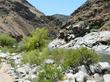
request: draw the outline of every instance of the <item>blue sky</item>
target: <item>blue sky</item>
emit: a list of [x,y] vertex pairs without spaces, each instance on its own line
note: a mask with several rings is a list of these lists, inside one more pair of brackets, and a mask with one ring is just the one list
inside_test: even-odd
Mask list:
[[80,6],[87,0],[26,0],[29,2],[39,10],[43,12],[43,13],[47,15],[60,14],[69,15]]

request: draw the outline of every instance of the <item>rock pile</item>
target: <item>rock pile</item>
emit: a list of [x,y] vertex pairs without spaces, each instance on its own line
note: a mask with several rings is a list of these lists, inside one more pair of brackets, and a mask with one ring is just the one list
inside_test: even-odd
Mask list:
[[[36,78],[37,70],[37,66],[36,65],[22,64],[21,61],[21,54],[14,53],[12,54],[8,53],[0,52],[0,56],[1,60],[2,64],[1,62],[1,66],[0,70],[4,71],[1,73],[5,73],[5,76],[7,73],[7,75],[15,80],[16,81],[15,82],[31,82],[32,80]],[[0,81],[2,81],[2,77],[0,75]],[[8,82],[14,82],[15,81],[9,81]],[[7,79],[4,81],[7,82],[7,81]]]
[[[70,72],[65,74],[66,79],[63,81],[58,81],[61,82],[109,82],[110,80],[110,64],[106,62],[101,62],[99,63],[94,65],[90,65],[90,70],[86,69],[84,66],[80,66],[79,69],[79,71],[78,72],[74,74]],[[86,71],[91,71],[91,74],[88,74],[90,73]]]

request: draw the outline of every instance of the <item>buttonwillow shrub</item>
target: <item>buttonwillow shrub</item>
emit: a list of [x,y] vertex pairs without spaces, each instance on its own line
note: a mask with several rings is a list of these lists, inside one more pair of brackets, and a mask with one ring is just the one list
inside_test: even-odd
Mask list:
[[42,52],[38,50],[25,51],[22,56],[23,57],[22,62],[25,63],[34,64],[38,65],[42,64],[42,63],[48,56],[48,49],[46,48],[45,47],[42,51]]
[[62,79],[64,75],[62,69],[58,66],[55,64],[43,64],[41,67],[38,77],[36,82],[59,82],[57,81]]
[[83,65],[86,65],[87,66],[91,64],[97,63],[99,61],[99,57],[98,54],[96,54],[93,50],[85,48],[80,48],[78,49],[77,49],[73,51],[70,50],[69,52],[70,54],[65,58],[67,58],[64,63],[66,64],[64,65],[70,65],[68,66],[72,67]]
[[93,50],[85,48],[81,48],[77,49],[58,49],[50,51],[50,53],[49,57],[50,57],[56,61],[56,63],[63,65],[64,68],[73,67],[74,67],[82,65],[89,65],[95,63],[97,63],[99,61],[99,57]]
[[48,30],[45,28],[38,28],[31,34],[32,35],[28,37],[23,40],[23,49],[27,51],[36,49],[38,49],[36,48],[41,49],[46,46],[48,38]]
[[4,47],[5,46],[12,46],[16,44],[17,43],[15,39],[8,35],[9,34],[0,33],[0,46]]

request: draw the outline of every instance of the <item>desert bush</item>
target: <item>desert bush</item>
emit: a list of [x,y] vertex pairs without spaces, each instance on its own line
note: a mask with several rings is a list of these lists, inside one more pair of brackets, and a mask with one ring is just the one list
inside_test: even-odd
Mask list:
[[24,52],[23,57],[22,55],[23,59],[22,62],[25,63],[34,64],[38,64],[42,61],[40,61],[40,57],[39,54],[40,56],[39,51],[35,50],[30,51]]
[[48,38],[48,30],[45,28],[38,28],[31,34],[32,35],[28,37],[23,40],[23,44],[24,50],[28,51],[31,50],[37,49],[41,49],[46,46],[46,45]]
[[56,82],[61,79],[62,79],[63,75],[62,69],[58,66],[55,64],[45,64],[44,66],[44,63],[41,67],[37,80],[37,82]]
[[99,56],[92,50],[85,48],[81,48],[77,49],[56,49],[52,51],[50,51],[50,55],[48,56],[55,60],[56,63],[59,64],[64,65],[62,66],[66,69],[69,67],[74,67],[82,65],[89,65],[95,63],[97,63],[99,60]]
[[22,62],[25,63],[34,64],[39,65],[43,63],[44,61],[48,56],[48,49],[46,48],[45,47],[42,51],[42,52],[38,50],[33,50],[24,52],[22,56],[23,57]]
[[13,46],[17,43],[15,39],[8,35],[9,34],[0,33],[0,46],[4,47],[5,46]]
[[85,48],[81,48],[74,50],[75,51],[69,50],[70,55],[69,53],[66,57],[66,59],[64,63],[64,67],[66,65],[67,66],[74,67],[82,65],[86,65],[87,66],[91,64],[97,63],[99,61],[99,57],[93,50]]

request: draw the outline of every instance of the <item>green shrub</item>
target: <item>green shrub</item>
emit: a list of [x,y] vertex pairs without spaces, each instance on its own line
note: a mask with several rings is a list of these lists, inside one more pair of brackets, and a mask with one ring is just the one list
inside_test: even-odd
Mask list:
[[80,48],[78,49],[57,49],[50,51],[49,57],[53,59],[54,59],[57,64],[64,65],[62,66],[66,69],[69,67],[74,67],[82,65],[89,65],[95,63],[99,61],[99,58],[97,54],[92,50],[90,50],[86,48]]
[[64,65],[72,67],[74,67],[82,65],[87,65],[87,66],[91,64],[97,63],[99,60],[99,56],[92,50],[90,50],[86,48],[81,48],[74,50],[75,51],[69,50],[69,54],[68,54],[64,63]]
[[12,46],[16,44],[17,43],[15,39],[8,35],[9,34],[0,33],[0,46],[4,47],[5,46]]
[[24,63],[37,64],[41,63],[40,62],[39,53],[39,51],[33,50],[32,51],[24,52],[23,57],[22,55],[23,59],[22,62],[23,60],[23,64]]
[[33,50],[39,48],[37,49],[41,49],[46,46],[48,38],[48,30],[45,28],[39,28],[37,29],[31,34],[32,35],[24,39],[23,44],[24,49],[28,51],[29,50]]
[[0,50],[3,52],[8,52],[13,53],[17,52],[16,49],[16,47],[10,47],[4,46],[6,47],[1,47]]
[[43,49],[41,53],[39,50],[33,50],[24,52],[23,56],[22,54],[23,59],[22,62],[24,63],[35,64],[39,65],[42,64],[47,57],[48,56],[48,52],[47,48]]
[[37,82],[56,82],[61,79],[62,79],[63,75],[62,69],[59,68],[61,67],[59,67],[55,64],[44,64],[46,65],[42,65],[37,79]]
[[95,20],[94,21],[90,21],[89,25],[90,29],[99,29],[103,26],[104,22],[103,20],[97,20],[99,21]]

